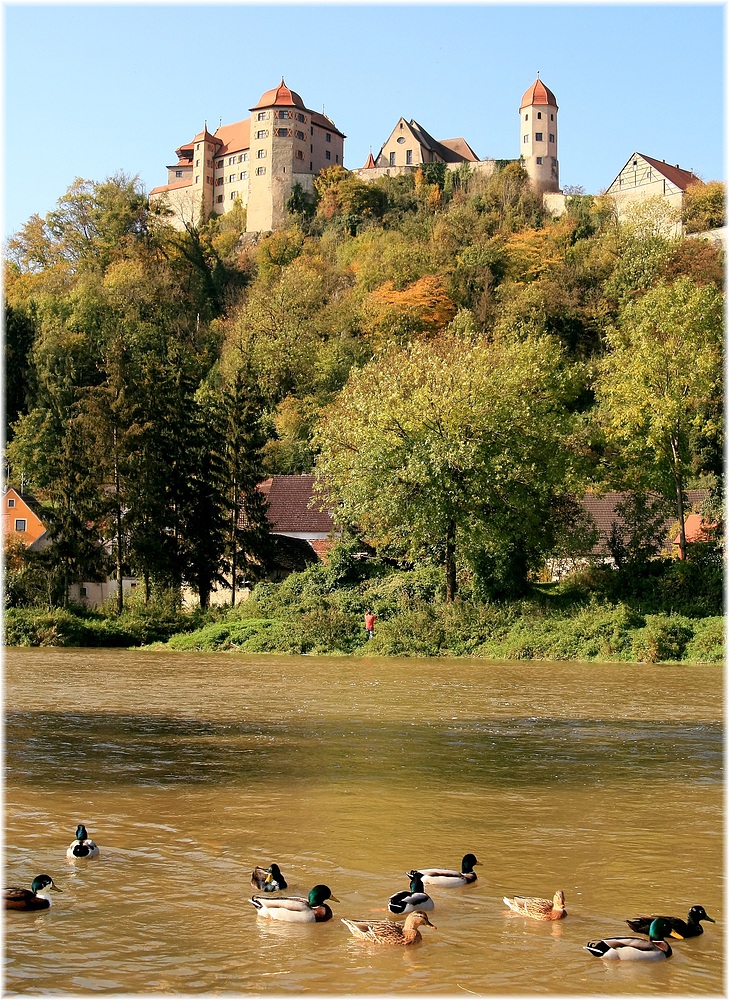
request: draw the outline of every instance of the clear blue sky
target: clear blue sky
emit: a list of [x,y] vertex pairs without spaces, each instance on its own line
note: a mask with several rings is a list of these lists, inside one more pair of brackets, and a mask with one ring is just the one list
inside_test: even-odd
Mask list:
[[166,164],[174,162],[174,150],[208,123],[209,129],[245,118],[263,92],[277,85],[282,76],[312,110],[323,110],[345,134],[345,167],[363,166],[371,146],[376,153],[400,117],[414,118],[437,139],[464,136],[481,158],[514,158],[520,154],[518,110],[521,96],[539,74],[558,98],[561,185],[580,186],[592,194],[605,189],[635,150],[692,170],[705,180],[724,179],[724,8],[722,4],[430,4],[230,4],[84,5],[4,3],[4,234],[16,232],[33,213],[48,213],[77,176],[99,182],[119,171],[139,176],[147,191],[166,180]]

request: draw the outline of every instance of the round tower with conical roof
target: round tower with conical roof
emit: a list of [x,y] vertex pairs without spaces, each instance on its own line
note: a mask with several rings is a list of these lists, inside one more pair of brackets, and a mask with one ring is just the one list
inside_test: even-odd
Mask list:
[[558,137],[558,108],[555,96],[549,88],[545,86],[537,73],[537,80],[527,89],[522,98],[520,108],[520,144],[521,156],[534,188],[542,193],[559,191]]

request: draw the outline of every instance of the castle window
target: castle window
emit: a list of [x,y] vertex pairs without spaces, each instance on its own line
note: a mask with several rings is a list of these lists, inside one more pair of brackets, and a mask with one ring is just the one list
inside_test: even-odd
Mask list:
[[221,160],[218,160],[217,164],[218,168],[222,168],[224,166],[224,162],[221,158]]
[[296,134],[297,139],[302,140],[302,142],[305,138],[305,136],[303,132],[297,129]]
[[550,120],[553,121],[554,119],[554,115],[552,112],[550,115]]
[[217,203],[223,203],[224,198],[223,194],[219,194],[216,199]]
[[268,131],[266,130],[260,130],[256,132],[256,138],[258,139],[262,139],[267,137],[268,135]]
[[287,110],[280,110],[275,113],[275,117],[278,117],[280,119],[288,119],[292,117],[292,113]]
[[539,166],[540,165],[543,163],[543,159],[541,156],[537,156],[536,158],[536,162]]
[[409,149],[406,152],[406,164],[412,164],[413,160],[412,159],[412,151],[413,150]]
[[555,142],[555,138],[554,134],[550,133],[549,136],[549,141],[550,143],[554,143]]
[[265,166],[260,166],[256,168],[256,174],[260,176],[261,175],[265,174],[266,170]]
[[27,520],[19,518],[15,520],[15,532],[27,532]]
[[236,196],[237,198],[237,193],[235,192],[231,192],[230,195],[230,200],[235,200]]
[[327,132],[325,135],[326,142],[331,142],[331,134]]
[[328,149],[325,154],[326,159],[329,160],[331,159],[331,153]]
[[198,158],[195,162],[195,167],[198,168],[200,164],[200,160]]
[[224,183],[224,179],[225,178],[221,177],[216,179],[216,186],[222,186]]
[[540,112],[537,113],[537,117],[540,121],[542,117],[542,113]]
[[303,160],[304,156],[304,154],[302,150],[296,150],[296,158],[300,160]]
[[396,156],[395,152],[390,152],[389,155],[389,165],[391,166],[395,166],[395,156]]
[[528,113],[525,113],[524,119],[526,123],[527,120],[528,122],[529,115],[528,117]]
[[525,144],[529,142],[529,136],[524,134],[523,141]]
[[398,136],[397,140],[396,140],[398,144],[404,144],[405,140],[406,141],[404,136]]
[[198,184],[199,182],[199,175],[196,175],[195,178],[195,184]]
[[300,112],[295,115],[296,120],[300,122],[305,123],[306,119],[304,115]]
[[257,152],[257,158],[265,158],[267,154],[265,149],[259,149]]
[[260,121],[266,120],[267,115],[265,111],[263,112],[259,112],[257,116],[257,120]]
[[249,177],[247,171],[244,171],[240,173],[240,180],[245,180]]
[[535,134],[535,140],[538,141],[543,141],[543,133],[539,132],[538,132],[536,133]]
[[80,586],[79,591],[80,597],[85,598],[88,596],[88,591],[86,587],[84,586]]
[[247,151],[242,154],[242,160],[243,162],[247,162],[249,157],[249,155]]
[[229,165],[233,165],[236,161],[236,157],[235,156],[231,156],[230,158],[229,156],[228,163]]
[[178,177],[182,177],[183,175],[183,171],[181,170],[176,170],[175,172],[175,176]]
[[234,183],[236,180],[236,174],[234,173],[229,175],[229,181],[230,183]]

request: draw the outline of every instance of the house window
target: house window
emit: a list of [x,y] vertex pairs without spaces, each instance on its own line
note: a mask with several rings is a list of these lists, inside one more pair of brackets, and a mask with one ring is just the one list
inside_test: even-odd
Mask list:
[[327,132],[326,134],[325,132],[325,141],[331,143],[331,134]]
[[325,154],[326,159],[329,160],[331,159],[331,153],[328,149]]
[[257,158],[265,158],[267,154],[265,149],[259,149],[257,152]]
[[409,149],[406,152],[406,164],[410,165],[413,162],[412,157],[412,151],[413,150]]
[[88,596],[88,592],[87,587],[83,586],[80,586],[79,593],[80,593],[80,597],[85,598]]
[[303,160],[304,156],[304,154],[302,150],[296,150],[296,158],[300,160]]
[[540,121],[542,117],[542,113],[540,112],[537,113],[537,117]]
[[248,177],[248,171],[244,171],[240,173],[240,180],[246,180]]
[[536,159],[536,163],[539,165],[543,164],[543,159],[541,156],[537,156]]
[[222,168],[224,165],[224,160],[220,159],[222,160],[218,160],[217,164],[218,168]]
[[224,199],[224,198],[223,194],[219,194],[216,199],[217,203],[222,203]]
[[234,156],[230,156],[228,160],[228,164],[231,165],[235,164],[236,160],[236,157]]
[[555,142],[555,138],[554,134],[550,133],[549,136],[549,141],[550,143],[554,143]]
[[7,502],[8,509],[9,508],[15,508],[15,499],[11,498],[9,498]]
[[390,152],[389,155],[389,165],[391,166],[395,166],[395,152]]
[[230,199],[234,201],[237,196],[237,193],[235,192],[231,192],[230,195]]
[[256,133],[256,138],[258,139],[262,139],[267,137],[268,135],[268,131],[266,130],[258,130]]
[[257,120],[260,121],[266,120],[267,114],[265,111],[261,111],[263,112],[259,112],[257,116]]
[[260,166],[256,168],[256,174],[260,176],[261,175],[265,174],[266,170],[265,166]]
[[528,143],[529,139],[529,136],[524,134],[523,141],[525,144]]
[[535,134],[535,140],[538,141],[543,141],[543,133],[539,132],[538,132],[536,133]]
[[15,521],[15,532],[27,532],[27,520],[23,518],[16,518]]

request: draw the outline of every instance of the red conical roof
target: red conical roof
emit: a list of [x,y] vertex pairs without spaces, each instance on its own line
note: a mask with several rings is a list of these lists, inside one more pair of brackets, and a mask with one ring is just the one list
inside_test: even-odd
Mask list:
[[376,163],[373,156],[372,151],[370,150],[368,158],[362,169],[370,169],[376,167]]
[[549,88],[545,86],[538,76],[534,83],[523,95],[520,106],[520,110],[526,107],[534,105],[549,105],[557,107],[557,102],[555,96]]
[[282,80],[278,87],[264,93],[257,104],[249,110],[254,110],[276,106],[296,106],[304,109],[305,106],[300,96],[295,92],[289,89],[282,78]]

